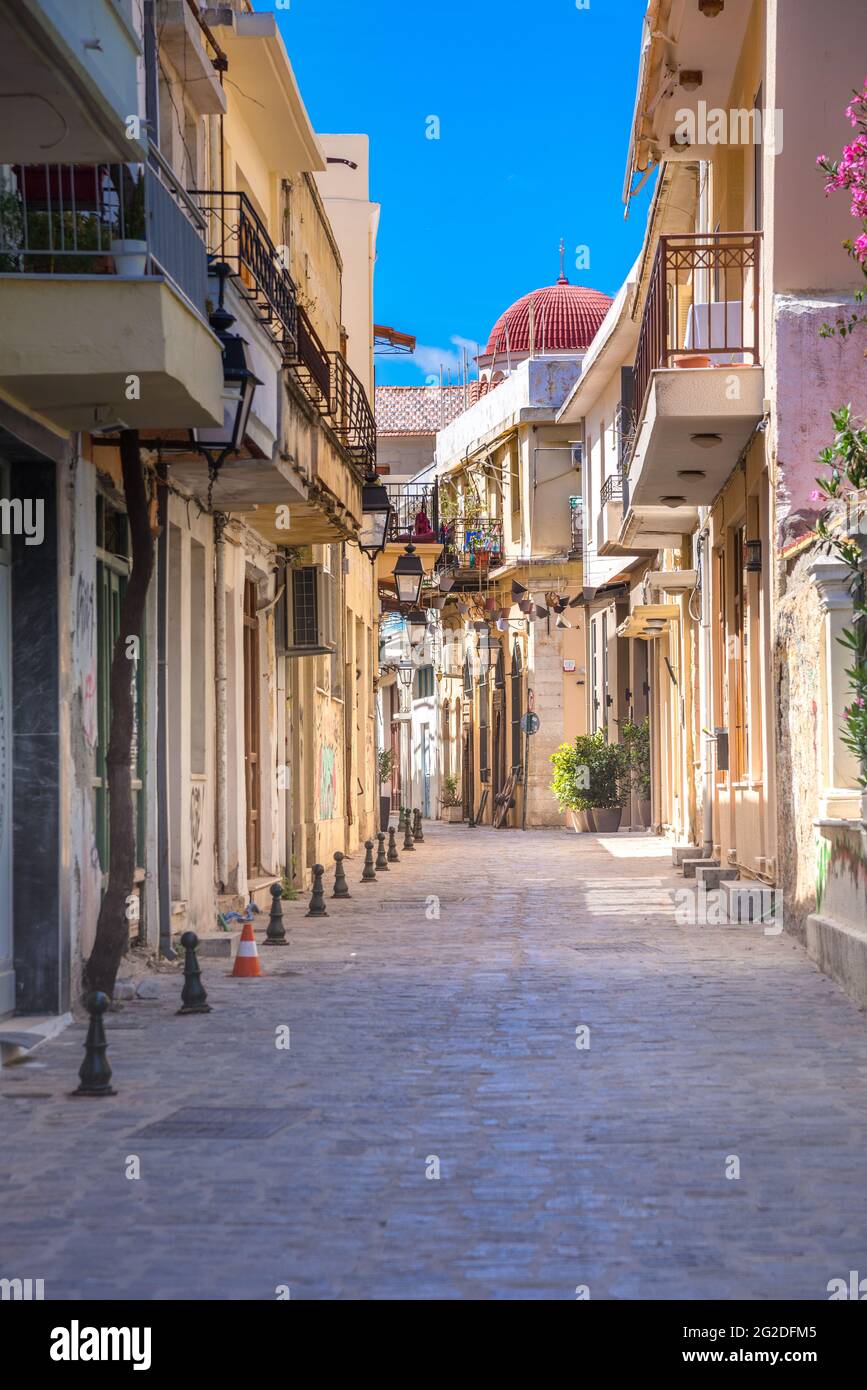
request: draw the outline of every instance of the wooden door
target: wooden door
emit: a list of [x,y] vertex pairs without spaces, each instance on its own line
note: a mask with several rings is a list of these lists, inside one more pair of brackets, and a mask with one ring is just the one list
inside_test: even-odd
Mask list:
[[244,680],[244,741],[246,809],[247,873],[250,878],[258,873],[260,862],[260,784],[259,653],[257,603],[257,587],[254,581],[246,579],[244,591],[243,636]]

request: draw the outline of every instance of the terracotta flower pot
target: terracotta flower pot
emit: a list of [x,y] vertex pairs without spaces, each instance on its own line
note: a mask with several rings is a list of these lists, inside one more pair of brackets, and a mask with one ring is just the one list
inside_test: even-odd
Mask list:
[[592,812],[596,831],[598,833],[614,833],[619,830],[622,814],[622,808],[601,808],[595,807]]
[[585,810],[580,810],[570,809],[570,816],[573,828],[578,833],[586,833],[591,831],[592,827],[590,823],[590,812]]

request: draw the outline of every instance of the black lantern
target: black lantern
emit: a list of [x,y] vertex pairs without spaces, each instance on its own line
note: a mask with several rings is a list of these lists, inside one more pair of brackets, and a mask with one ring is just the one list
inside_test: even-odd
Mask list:
[[412,683],[414,671],[413,663],[402,661],[399,665],[397,669],[398,678],[403,686],[408,688]]
[[424,640],[427,626],[427,619],[425,611],[419,608],[414,608],[407,614],[407,621],[410,643],[416,645]]
[[415,547],[410,543],[405,546],[404,554],[398,558],[393,572],[399,604],[408,608],[417,608],[419,601],[424,575],[424,568],[421,560],[415,552]]
[[371,469],[364,482],[362,490],[362,518],[359,536],[359,546],[372,562],[385,547],[392,507],[387,488],[381,482],[375,469]]
[[754,573],[761,573],[762,567],[762,547],[760,538],[745,541],[745,559],[744,568],[745,572]]
[[222,261],[212,268],[219,280],[219,297],[218,306],[209,317],[210,325],[222,344],[223,382],[223,424],[213,428],[195,428],[190,431],[191,441],[207,458],[214,474],[230,453],[236,453],[243,445],[255,390],[262,382],[248,367],[246,357],[246,341],[239,335],[230,331],[235,318],[224,306],[225,283],[231,268]]

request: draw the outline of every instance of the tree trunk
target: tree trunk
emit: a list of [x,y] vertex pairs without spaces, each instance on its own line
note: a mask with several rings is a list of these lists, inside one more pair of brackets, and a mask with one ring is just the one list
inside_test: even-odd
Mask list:
[[153,568],[154,550],[144,472],[140,459],[138,431],[123,430],[120,445],[123,486],[131,539],[132,565],[121,607],[119,633],[113,650],[110,678],[110,727],[106,761],[109,816],[109,882],[101,904],[92,952],[85,966],[86,988],[112,994],[120,961],[129,943],[128,897],[133,893],[136,852],[131,766],[134,719],[134,684],[128,638],[141,637],[147,594]]

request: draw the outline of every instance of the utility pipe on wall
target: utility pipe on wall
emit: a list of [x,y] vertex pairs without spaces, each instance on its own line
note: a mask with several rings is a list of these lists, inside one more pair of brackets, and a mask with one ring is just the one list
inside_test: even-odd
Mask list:
[[228,825],[227,812],[228,778],[227,703],[227,649],[226,626],[225,553],[224,529],[226,522],[225,516],[216,514],[214,520],[215,562],[215,678],[216,784],[217,876],[221,892],[226,892],[228,877]]

